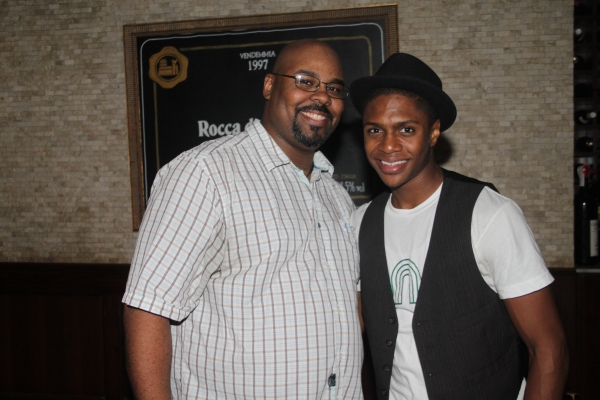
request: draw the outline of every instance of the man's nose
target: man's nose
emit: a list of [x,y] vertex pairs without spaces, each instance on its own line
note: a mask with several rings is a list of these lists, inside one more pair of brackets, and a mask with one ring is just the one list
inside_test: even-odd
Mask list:
[[317,101],[322,104],[326,105],[330,105],[331,103],[331,98],[328,93],[326,85],[321,84],[314,93],[313,91],[311,95],[311,100],[316,101]]
[[389,154],[397,152],[401,152],[403,148],[402,143],[397,139],[393,133],[387,132],[380,143],[380,149],[384,152]]

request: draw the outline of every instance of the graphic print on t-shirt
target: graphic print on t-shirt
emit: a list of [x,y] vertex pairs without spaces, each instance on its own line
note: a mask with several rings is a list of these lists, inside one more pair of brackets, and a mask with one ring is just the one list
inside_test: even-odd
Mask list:
[[416,303],[421,277],[420,272],[416,264],[409,259],[404,259],[398,262],[391,272],[390,277],[390,282],[395,304],[396,306]]

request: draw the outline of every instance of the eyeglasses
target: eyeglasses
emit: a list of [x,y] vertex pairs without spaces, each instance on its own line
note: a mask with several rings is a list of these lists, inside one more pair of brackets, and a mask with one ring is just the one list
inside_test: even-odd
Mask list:
[[[295,83],[296,87],[304,91],[311,92],[316,92],[320,88],[321,82],[318,78],[312,76],[300,74],[296,75],[289,75],[274,73],[270,73],[273,75],[281,76],[295,79]],[[342,99],[348,96],[349,92],[348,88],[341,83],[329,82],[330,83],[323,82],[326,86],[326,92],[331,98]]]

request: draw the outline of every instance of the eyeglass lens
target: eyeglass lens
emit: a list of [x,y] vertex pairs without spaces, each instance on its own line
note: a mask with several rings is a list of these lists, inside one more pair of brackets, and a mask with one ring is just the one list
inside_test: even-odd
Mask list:
[[[319,79],[311,76],[303,75],[297,75],[295,78],[296,86],[300,89],[311,92],[317,91],[321,83]],[[327,92],[330,97],[335,98],[341,99],[346,97],[348,93],[347,88],[343,84],[337,83],[327,83],[326,88]]]

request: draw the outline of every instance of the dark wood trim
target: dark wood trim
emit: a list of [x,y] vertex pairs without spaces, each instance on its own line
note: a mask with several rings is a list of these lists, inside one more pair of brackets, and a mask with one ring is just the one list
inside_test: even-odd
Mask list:
[[121,299],[124,292],[129,268],[127,264],[0,263],[0,317],[3,322],[0,326],[0,382],[0,399],[77,399],[88,400],[132,398],[125,369],[124,355]]
[[98,295],[112,293],[124,293],[129,268],[129,264],[90,264],[68,263],[0,263],[0,273],[2,277],[0,281],[0,293],[4,294],[71,295]]
[[0,392],[0,399],[7,400],[104,400],[107,398],[103,396],[87,396],[55,395],[48,395],[36,393],[31,394],[17,393],[4,393]]
[[586,270],[588,272],[577,272],[577,287],[576,308],[574,312],[576,316],[577,348],[575,357],[571,357],[571,367],[576,376],[581,400],[594,399],[600,399],[600,280],[600,271]]
[[[0,399],[82,400],[116,399],[121,400],[132,398],[125,369],[121,299],[124,292],[129,268],[128,264],[4,263],[0,263],[0,352]],[[600,271],[565,268],[550,268],[555,280],[552,287],[558,310],[565,327],[570,354],[571,364],[566,391],[579,394],[583,400],[600,398],[600,311]]]
[[549,268],[555,280],[551,287],[556,303],[566,334],[570,357],[570,365],[566,388],[567,393],[578,394],[583,400],[600,398],[600,343],[598,339],[600,335],[600,269],[564,268]]
[[550,268],[550,271],[555,279],[551,286],[558,312],[561,318],[567,339],[567,344],[571,360],[571,365],[567,379],[566,386],[567,391],[578,391],[580,386],[577,380],[577,373],[576,368],[573,368],[573,358],[577,358],[578,351],[577,340],[577,316],[575,312],[576,308],[576,285],[577,276],[574,268]]

